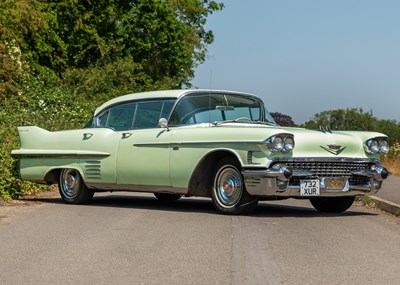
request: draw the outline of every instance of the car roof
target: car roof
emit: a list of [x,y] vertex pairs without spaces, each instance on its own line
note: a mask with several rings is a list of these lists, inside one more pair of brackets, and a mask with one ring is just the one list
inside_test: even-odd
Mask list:
[[120,104],[120,103],[139,100],[146,99],[150,100],[153,99],[176,99],[187,94],[194,93],[198,94],[198,93],[202,94],[207,93],[214,93],[212,94],[218,93],[233,94],[257,97],[256,95],[240,92],[231,91],[223,90],[201,89],[188,89],[184,90],[168,90],[154,91],[134,93],[116,97],[104,103],[96,109],[94,114],[95,116],[104,110],[111,106]]

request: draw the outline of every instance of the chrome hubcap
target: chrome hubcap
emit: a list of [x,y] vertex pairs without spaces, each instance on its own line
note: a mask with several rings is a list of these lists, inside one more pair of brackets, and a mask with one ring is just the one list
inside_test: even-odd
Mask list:
[[240,173],[234,168],[229,166],[219,171],[215,182],[215,186],[218,202],[224,207],[232,207],[236,205],[240,201],[242,194],[243,189],[242,180]]
[[61,189],[64,195],[68,198],[73,198],[78,194],[79,188],[79,175],[76,170],[70,169],[66,169],[62,170],[60,179]]

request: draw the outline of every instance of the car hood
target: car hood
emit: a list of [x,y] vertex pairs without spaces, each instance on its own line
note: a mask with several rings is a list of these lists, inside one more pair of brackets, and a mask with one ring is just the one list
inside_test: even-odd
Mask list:
[[321,129],[317,130],[300,128],[282,128],[282,129],[294,135],[295,145],[293,152],[293,156],[302,157],[361,157],[359,158],[371,157],[365,151],[364,147],[367,140],[376,137],[387,137],[383,134],[375,132],[345,131],[333,131],[326,129]]
[[[260,134],[264,141],[266,138],[279,134],[291,134],[294,136],[295,144],[295,149],[289,154],[284,155],[286,156],[305,157],[339,157],[370,158],[372,157],[377,158],[379,156],[367,154],[364,149],[366,140],[376,137],[387,137],[384,134],[375,132],[359,131],[332,131],[328,129],[311,129],[288,127],[253,124],[233,124],[224,124],[221,128],[240,128],[237,133],[243,134],[239,137],[243,140],[246,135],[253,134],[260,138]],[[279,156],[279,152],[275,155]]]

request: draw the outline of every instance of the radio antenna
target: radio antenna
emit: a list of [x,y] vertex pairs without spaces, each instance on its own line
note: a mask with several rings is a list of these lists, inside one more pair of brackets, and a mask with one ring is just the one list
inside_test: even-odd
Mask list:
[[211,69],[210,72],[209,87],[209,88],[211,92],[212,84],[212,79],[213,73],[213,69]]
[[208,112],[209,118],[209,126],[211,126],[211,99],[212,82],[213,71],[211,68],[210,72],[209,89],[209,114]]

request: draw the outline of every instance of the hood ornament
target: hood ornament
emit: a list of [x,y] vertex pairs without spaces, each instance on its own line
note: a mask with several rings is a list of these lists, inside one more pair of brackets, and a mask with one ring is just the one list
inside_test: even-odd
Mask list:
[[331,144],[330,145],[324,146],[319,146],[323,149],[335,155],[339,155],[345,148],[346,150],[346,147],[342,147],[341,145]]
[[330,127],[328,126],[320,126],[319,128],[319,132],[320,131],[324,133],[328,133],[332,134],[332,131]]

